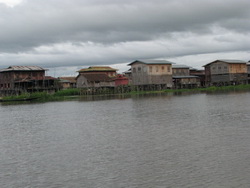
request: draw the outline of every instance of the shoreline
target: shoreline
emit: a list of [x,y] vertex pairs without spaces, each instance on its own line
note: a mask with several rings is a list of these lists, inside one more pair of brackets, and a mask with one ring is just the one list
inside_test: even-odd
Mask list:
[[250,84],[245,85],[226,86],[216,87],[215,86],[204,88],[182,89],[169,89],[153,91],[134,91],[123,93],[113,93],[91,94],[81,94],[81,89],[76,89],[78,88],[73,89],[61,90],[51,94],[45,92],[27,93],[22,94],[17,96],[12,96],[4,97],[0,98],[2,103],[4,102],[7,103],[21,102],[23,98],[24,99],[28,99],[30,98],[35,100],[24,100],[22,101],[37,102],[43,102],[62,101],[66,101],[78,98],[96,98],[101,97],[122,96],[133,96],[145,94],[151,94],[172,93],[191,93],[208,92],[231,91],[250,91]]

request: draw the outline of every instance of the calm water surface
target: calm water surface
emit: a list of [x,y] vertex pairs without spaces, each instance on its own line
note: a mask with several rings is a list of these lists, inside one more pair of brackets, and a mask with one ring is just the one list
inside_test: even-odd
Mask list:
[[91,101],[78,101],[56,102],[37,104],[0,105],[0,188],[7,188],[86,188],[174,188],[178,187],[207,188],[250,188],[250,92],[242,93],[210,94],[198,94],[171,96],[167,95],[155,96],[134,97],[125,99],[115,99]]

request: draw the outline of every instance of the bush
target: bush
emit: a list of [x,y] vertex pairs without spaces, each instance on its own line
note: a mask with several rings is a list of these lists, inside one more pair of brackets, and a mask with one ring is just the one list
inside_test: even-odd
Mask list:
[[74,88],[70,89],[67,89],[58,91],[53,94],[55,96],[67,96],[80,95],[80,89]]

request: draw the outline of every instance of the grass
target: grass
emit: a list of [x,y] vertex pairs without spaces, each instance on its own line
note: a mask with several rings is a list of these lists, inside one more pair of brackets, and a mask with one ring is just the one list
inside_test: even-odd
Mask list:
[[236,86],[232,85],[228,86],[215,87],[215,86],[204,88],[197,88],[201,91],[235,91],[246,90],[250,90],[250,84],[245,84],[247,85],[234,85]]
[[36,98],[36,101],[55,101],[64,100],[69,98],[69,96],[73,96],[75,95],[79,96],[80,94],[80,90],[78,89],[69,89],[65,90],[61,90],[54,93],[40,92],[28,93],[24,93],[20,95],[16,95],[8,96],[1,98],[4,100],[14,100],[19,99],[32,98]]
[[133,95],[138,94],[158,93],[172,93],[179,92],[177,93],[186,92],[211,92],[228,91],[237,91],[250,90],[250,84],[247,84],[247,85],[223,86],[219,87],[213,86],[205,88],[201,88],[183,89],[168,89],[156,91],[131,91],[129,94]]
[[20,95],[14,95],[10,96],[4,97],[2,98],[6,100],[18,99],[29,98],[30,96],[30,94],[28,93],[24,93]]
[[70,89],[60,90],[54,93],[53,95],[56,96],[69,96],[80,95],[80,89],[74,88]]
[[[25,93],[24,93],[20,95],[9,96],[7,97],[3,97],[4,100],[8,100],[30,98],[37,98],[37,101],[45,102],[48,101],[59,101],[68,100],[72,98],[72,96],[81,96],[81,90],[76,88],[71,89],[61,90],[50,94],[46,92]],[[151,94],[164,93],[172,93],[179,92],[177,93],[190,92],[190,93],[197,92],[209,92],[230,91],[250,91],[250,84],[246,85],[241,85],[229,86],[215,87],[215,86],[204,88],[183,89],[170,89],[155,91],[132,91],[127,93],[117,94],[118,95],[125,95],[123,94],[130,95]],[[108,93],[104,94],[107,95],[111,95]]]
[[15,95],[4,97],[3,96],[3,100],[9,101],[14,100],[22,99],[35,98],[38,100],[44,100],[42,101],[50,100],[52,97],[53,96],[45,92],[36,92],[34,93],[24,93],[20,95]]

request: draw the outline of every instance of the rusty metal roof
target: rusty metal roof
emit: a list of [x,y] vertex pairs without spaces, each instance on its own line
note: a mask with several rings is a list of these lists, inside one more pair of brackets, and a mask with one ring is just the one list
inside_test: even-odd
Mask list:
[[44,69],[38,66],[10,66],[10,67],[3,69],[0,70],[0,72],[4,72],[17,71],[45,71],[48,69]]
[[57,80],[57,78],[50,76],[45,76],[45,78],[41,80]]

